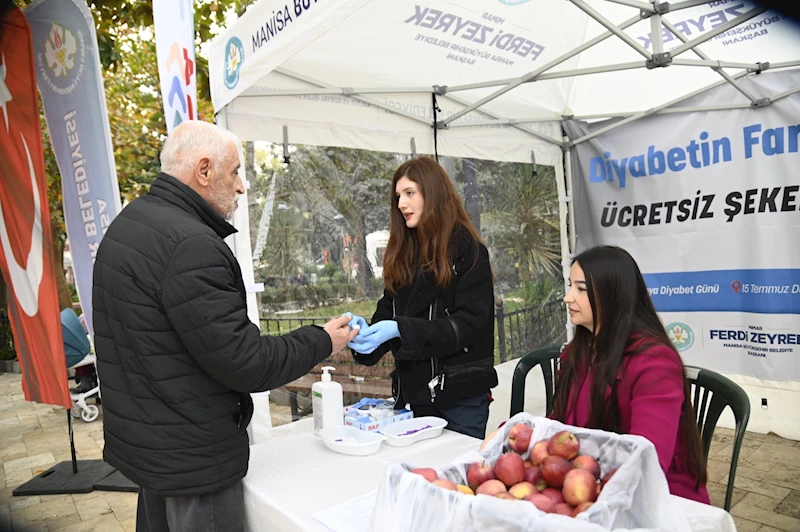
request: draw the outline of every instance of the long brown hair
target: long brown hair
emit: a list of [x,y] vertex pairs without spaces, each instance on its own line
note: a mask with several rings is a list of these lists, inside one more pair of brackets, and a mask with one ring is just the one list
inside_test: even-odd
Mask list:
[[[454,230],[464,229],[474,241],[481,242],[479,235],[472,224],[452,183],[444,169],[434,160],[428,157],[418,157],[403,163],[395,173],[391,184],[390,237],[384,254],[383,273],[386,289],[394,296],[398,288],[411,284],[417,270],[433,272],[438,286],[445,287],[452,280],[451,247]],[[408,228],[398,206],[399,199],[395,193],[397,182],[404,176],[417,184],[424,200],[423,211],[417,228]]]
[[[634,356],[655,345],[667,346],[677,354],[653,305],[642,275],[634,259],[623,249],[613,246],[600,246],[588,249],[574,258],[573,263],[578,263],[584,272],[586,287],[593,316],[593,333],[584,327],[577,327],[572,341],[567,347],[568,353],[562,363],[556,389],[553,414],[555,418],[563,421],[569,408],[570,389],[578,385],[578,373],[592,366],[592,378],[589,428],[620,432],[619,411],[617,396],[617,373],[627,357]],[[680,438],[686,452],[686,464],[691,472],[696,475],[697,488],[706,483],[706,463],[691,401],[689,380],[684,377],[684,400],[679,428]],[[605,392],[610,387],[612,396],[606,401]],[[685,376],[685,368],[678,354],[681,371]],[[637,344],[635,348],[628,349],[633,342]]]

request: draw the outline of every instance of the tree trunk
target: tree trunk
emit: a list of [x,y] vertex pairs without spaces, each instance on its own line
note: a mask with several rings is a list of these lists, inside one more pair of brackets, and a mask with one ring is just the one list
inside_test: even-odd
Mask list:
[[374,295],[372,292],[372,285],[371,280],[374,274],[370,263],[367,256],[366,233],[366,222],[363,213],[358,216],[357,233],[358,245],[354,246],[357,256],[357,262],[359,266],[358,275],[360,285],[366,297],[370,300]]
[[72,297],[67,282],[63,265],[63,261],[65,242],[59,235],[55,222],[51,222],[51,233],[53,236],[53,260],[54,274],[57,290],[60,310],[72,307]]
[[463,186],[463,195],[464,205],[470,220],[480,235],[481,230],[480,217],[481,212],[478,179],[477,162],[473,159],[463,158],[461,171],[458,176],[458,180]]

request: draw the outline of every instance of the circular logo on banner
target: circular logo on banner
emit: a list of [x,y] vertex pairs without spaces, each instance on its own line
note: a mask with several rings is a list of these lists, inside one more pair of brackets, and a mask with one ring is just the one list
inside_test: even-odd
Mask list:
[[224,83],[228,89],[233,89],[238,83],[240,75],[240,71],[244,58],[244,49],[241,41],[236,37],[231,37],[226,46],[224,64]]
[[680,353],[692,347],[695,337],[693,330],[686,324],[679,322],[674,322],[667,325],[666,329],[668,336]]
[[73,32],[67,27],[53,22],[44,44],[44,54],[37,54],[37,60],[40,70],[47,85],[57,94],[66,95],[71,93],[77,86],[83,74],[85,61],[86,47],[84,36],[81,31]]

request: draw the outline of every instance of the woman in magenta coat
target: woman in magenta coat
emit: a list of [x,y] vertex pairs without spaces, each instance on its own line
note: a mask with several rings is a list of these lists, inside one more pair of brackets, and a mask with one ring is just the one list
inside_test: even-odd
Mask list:
[[650,299],[644,280],[634,259],[623,249],[611,245],[587,249],[573,260],[570,276],[570,288],[564,299],[568,306],[571,321],[576,327],[575,336],[562,354],[552,417],[571,425],[643,436],[654,444],[672,494],[709,504],[709,497],[706,488],[706,465],[699,432],[690,400],[690,391],[682,360],[670,341]]

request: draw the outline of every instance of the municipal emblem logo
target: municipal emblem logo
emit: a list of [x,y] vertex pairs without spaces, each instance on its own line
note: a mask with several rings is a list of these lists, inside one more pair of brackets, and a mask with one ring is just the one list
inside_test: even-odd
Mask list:
[[241,41],[236,37],[231,37],[226,45],[224,65],[224,80],[225,86],[229,89],[233,89],[238,83],[240,75],[240,71],[244,58],[244,49]]
[[693,330],[686,324],[679,322],[674,322],[667,325],[666,329],[668,336],[679,352],[687,350],[693,345],[695,337]]
[[46,85],[55,93],[61,95],[67,95],[74,91],[79,84],[85,70],[86,45],[84,35],[80,30],[74,30],[62,24],[52,23],[42,48],[38,42],[35,56],[39,72]]
[[53,23],[48,34],[48,39],[45,44],[45,57],[49,68],[53,73],[56,78],[66,77],[70,71],[75,67],[75,55],[77,51],[76,39],[73,33],[67,28],[55,23]]

